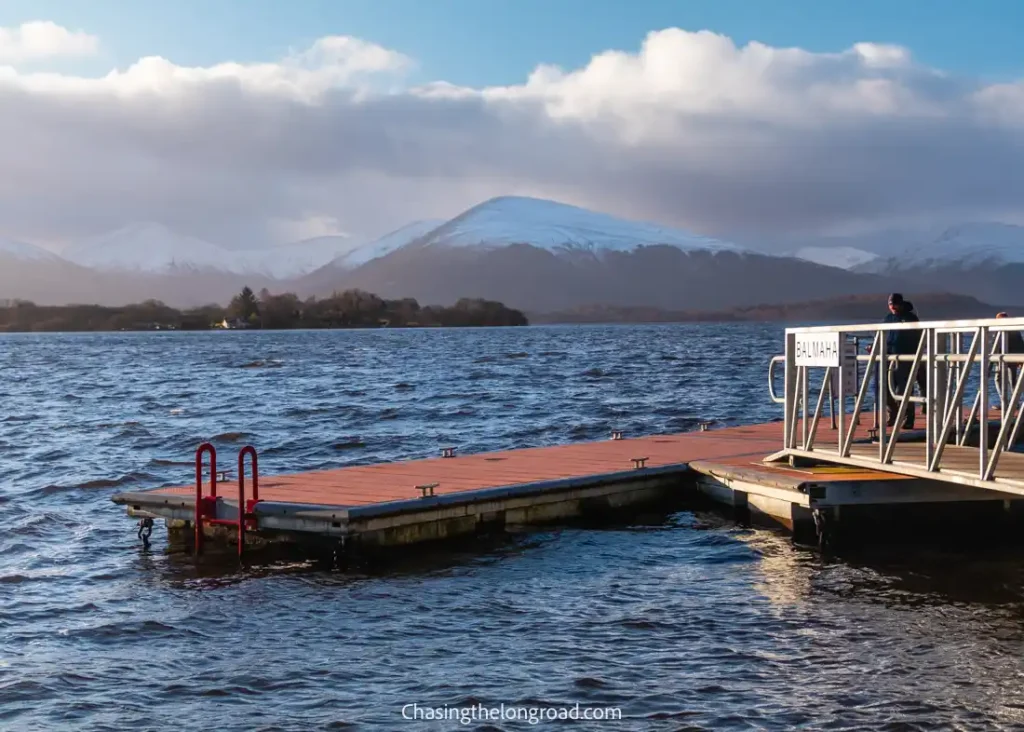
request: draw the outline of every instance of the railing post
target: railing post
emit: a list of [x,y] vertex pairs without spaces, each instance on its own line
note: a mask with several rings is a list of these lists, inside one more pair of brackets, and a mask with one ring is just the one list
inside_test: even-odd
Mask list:
[[796,417],[797,382],[796,378],[795,355],[795,334],[787,332],[785,338],[784,385],[784,396],[785,400],[784,413],[784,449],[791,449],[795,448],[794,439],[794,421]]
[[[956,429],[956,436],[957,444],[961,444],[965,436],[966,428],[964,410],[964,398],[966,391],[962,389],[956,399],[956,412],[957,416]],[[966,362],[958,359],[956,366],[956,376],[958,381],[968,373],[973,366],[973,362]],[[958,331],[957,336],[957,348],[956,353],[961,356],[965,355],[964,351],[963,340],[964,334]],[[972,337],[972,346],[975,341],[975,337]],[[967,348],[970,350],[971,346]]]
[[[872,427],[875,431],[880,428],[880,413],[878,404],[877,393],[876,397],[872,400],[874,404],[873,410]],[[881,356],[880,345],[877,338],[884,336],[884,332],[878,330],[872,347],[877,351],[877,356]],[[877,369],[877,363],[870,361],[866,364],[866,373],[873,368]],[[876,384],[876,392],[877,390],[877,382]]]
[[[828,390],[830,419],[830,426],[833,431],[837,428],[837,424],[835,406],[835,396],[833,388],[833,383],[834,379],[831,372],[827,368],[826,373],[826,377],[828,380]],[[842,343],[842,337],[840,337],[840,343]]]
[[989,357],[988,338],[989,333],[987,327],[981,326],[978,331],[980,349],[979,398],[980,403],[979,426],[979,477],[983,479],[987,471],[988,455],[988,421],[989,411],[988,374],[990,361]]
[[936,445],[938,432],[941,427],[941,415],[945,414],[945,405],[947,393],[946,376],[947,363],[939,357],[948,352],[948,335],[939,333],[935,328],[929,328],[928,333],[928,344],[929,360],[928,377],[926,384],[925,406],[927,410],[926,421],[926,467],[931,465]]
[[[1000,410],[1001,414],[1005,414],[1009,395],[1007,388],[1007,377],[1008,371],[1006,363],[1000,358],[998,370],[998,381],[997,386],[1000,402]],[[1001,331],[996,333],[999,345],[999,352],[1001,356],[1005,356],[1007,352],[1007,335],[1006,331]]]
[[800,366],[801,409],[801,426],[802,444],[801,449],[806,449],[808,443],[809,413],[809,375],[807,366]]
[[[848,339],[845,333],[840,334],[840,364],[836,381],[838,385],[838,415],[836,415],[834,410],[833,428],[837,429],[838,434],[837,439],[837,449],[841,454],[842,450],[845,421],[845,394],[848,387],[845,383],[844,377],[845,365],[847,357],[847,349]],[[853,354],[853,361],[855,367],[856,365],[856,354]]]
[[879,330],[879,356],[876,388],[877,394],[876,398],[878,418],[879,461],[883,464],[886,450],[886,440],[888,381],[888,371],[889,365],[886,339],[887,331]]

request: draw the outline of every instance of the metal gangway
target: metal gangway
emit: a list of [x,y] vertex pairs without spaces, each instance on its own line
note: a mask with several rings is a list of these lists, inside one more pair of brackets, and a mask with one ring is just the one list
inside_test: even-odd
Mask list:
[[[772,357],[769,366],[769,389],[772,400],[784,405],[783,448],[766,460],[810,461],[840,464],[1024,495],[1024,452],[1020,452],[1023,410],[1021,406],[1024,354],[1014,344],[1014,334],[1024,330],[1024,317],[994,319],[786,328],[784,355]],[[912,331],[919,334],[915,353],[887,353],[888,335],[894,331]],[[898,410],[893,424],[887,423],[887,391]],[[913,429],[903,428],[912,403],[919,415]],[[780,397],[776,389],[779,365],[783,367],[784,392]],[[914,394],[923,371],[923,393]]]

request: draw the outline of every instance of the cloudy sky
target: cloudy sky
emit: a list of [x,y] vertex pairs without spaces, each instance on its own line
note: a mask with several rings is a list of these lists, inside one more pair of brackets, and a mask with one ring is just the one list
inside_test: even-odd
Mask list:
[[1024,222],[1024,56],[1013,30],[1024,26],[1024,2],[873,2],[692,2],[625,3],[581,0],[304,2],[206,2],[0,0],[0,235],[53,246],[139,221],[152,221],[229,246],[261,245],[338,231],[369,238],[418,218],[448,217],[488,197],[505,194],[540,196],[721,236],[772,237],[982,219]]

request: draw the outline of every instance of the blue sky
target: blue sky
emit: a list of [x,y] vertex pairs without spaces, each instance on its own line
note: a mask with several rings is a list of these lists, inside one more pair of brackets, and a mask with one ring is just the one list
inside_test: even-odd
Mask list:
[[594,53],[611,48],[635,51],[647,31],[674,26],[690,30],[710,29],[728,35],[741,44],[755,39],[774,46],[797,46],[814,51],[839,51],[861,40],[909,46],[918,61],[950,71],[997,81],[1024,76],[1024,49],[1018,29],[1024,28],[1024,2],[1013,0],[697,0],[285,0],[0,0],[0,26],[12,26],[31,19],[46,19],[99,36],[105,52],[99,57],[70,64],[77,71],[96,75],[146,55],[161,55],[183,65],[205,65],[226,60],[246,61],[278,59],[290,48],[302,48],[317,37],[335,34],[353,35],[403,52],[419,62],[416,80],[439,79],[474,86],[520,82],[538,62],[578,68]]

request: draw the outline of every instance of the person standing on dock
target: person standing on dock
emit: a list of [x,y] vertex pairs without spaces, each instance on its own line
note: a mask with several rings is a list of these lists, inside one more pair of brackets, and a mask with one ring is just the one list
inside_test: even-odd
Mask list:
[[[888,355],[915,355],[921,334],[914,330],[893,330],[887,332],[886,343],[886,351]],[[885,323],[919,322],[917,315],[907,304],[901,293],[892,293],[888,300],[889,313],[884,320]],[[913,387],[908,384],[912,364],[908,361],[899,361],[894,368],[893,387],[898,393],[904,393],[906,389]],[[887,426],[894,427],[898,410],[898,405],[886,383],[884,391],[888,415]],[[915,421],[915,404],[910,401],[902,429],[913,429]],[[887,373],[888,365],[883,372]]]

